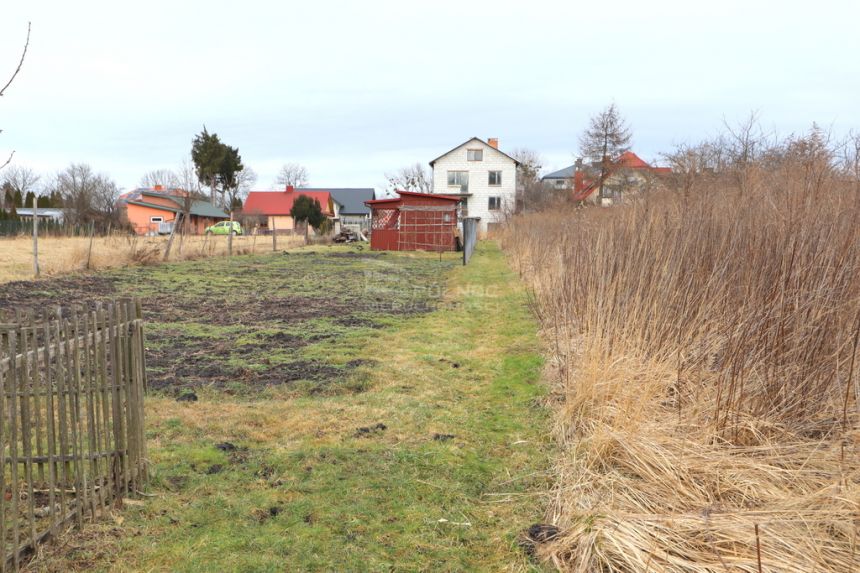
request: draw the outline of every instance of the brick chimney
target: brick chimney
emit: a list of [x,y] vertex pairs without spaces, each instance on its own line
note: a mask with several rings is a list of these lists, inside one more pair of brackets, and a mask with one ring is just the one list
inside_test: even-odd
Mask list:
[[487,142],[489,146],[495,148],[493,149],[498,149],[498,142],[499,142],[498,138],[488,138]]
[[285,192],[288,193],[293,193],[295,189],[293,185],[287,185],[285,189]]

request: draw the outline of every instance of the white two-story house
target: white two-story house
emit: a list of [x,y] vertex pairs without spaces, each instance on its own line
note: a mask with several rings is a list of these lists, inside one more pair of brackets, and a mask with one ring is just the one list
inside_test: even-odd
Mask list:
[[464,198],[462,216],[480,217],[479,230],[483,234],[514,211],[516,203],[517,177],[518,161],[498,149],[498,139],[490,138],[486,142],[475,137],[456,147],[430,162],[433,172],[433,183],[432,192],[437,194],[460,195]]

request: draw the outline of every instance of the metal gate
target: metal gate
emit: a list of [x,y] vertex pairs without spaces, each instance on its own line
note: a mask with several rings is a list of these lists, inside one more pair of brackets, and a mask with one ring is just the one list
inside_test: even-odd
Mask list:
[[466,217],[462,219],[463,227],[463,264],[466,265],[473,255],[477,240],[478,224],[480,218],[476,217]]

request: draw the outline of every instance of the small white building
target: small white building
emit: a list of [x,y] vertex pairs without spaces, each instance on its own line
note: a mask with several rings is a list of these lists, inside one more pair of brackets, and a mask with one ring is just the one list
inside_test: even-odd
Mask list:
[[479,232],[485,233],[514,212],[516,202],[518,161],[498,149],[498,139],[491,138],[486,141],[474,137],[430,162],[433,171],[432,190],[433,194],[459,195],[464,198],[461,217],[480,217]]
[[[46,208],[40,207],[36,209],[37,216],[40,221],[48,220],[53,221],[58,223],[62,223],[65,213],[63,209],[57,208]],[[17,216],[23,220],[28,220],[32,221],[34,208],[20,207],[16,209]]]

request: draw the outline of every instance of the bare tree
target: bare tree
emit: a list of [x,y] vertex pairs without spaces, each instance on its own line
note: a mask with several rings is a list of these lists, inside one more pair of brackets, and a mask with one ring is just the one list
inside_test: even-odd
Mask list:
[[147,172],[143,175],[140,181],[140,186],[146,188],[154,188],[159,186],[165,189],[174,189],[180,187],[180,180],[176,173],[168,169],[158,169]]
[[235,185],[226,189],[226,210],[231,211],[240,207],[244,199],[257,180],[257,175],[255,171],[249,167],[246,167],[235,175]]
[[307,169],[302,165],[295,163],[286,163],[281,168],[275,181],[275,185],[283,188],[289,185],[296,187],[304,187],[309,184],[308,180],[309,178]]
[[[0,89],[0,97],[2,97],[20,72],[27,54],[29,46],[31,31],[31,23],[28,22],[27,34],[22,53],[17,66],[5,84]],[[2,169],[10,163],[15,153],[14,149],[3,163],[0,163],[0,169]],[[2,133],[2,129],[0,129],[0,133]]]
[[385,175],[391,190],[402,190],[423,193],[428,193],[432,192],[432,176],[426,171],[421,163],[414,163],[416,164],[401,169],[394,173]]
[[55,186],[61,197],[64,205],[68,210],[67,216],[72,222],[81,223],[86,223],[94,221],[116,221],[118,214],[116,203],[120,191],[117,185],[105,175],[95,173],[88,164],[72,164],[57,175]]
[[544,202],[542,197],[545,193],[545,187],[540,179],[540,172],[543,166],[543,161],[539,154],[533,150],[525,148],[517,148],[511,152],[511,156],[519,162],[517,170],[517,203],[516,210],[526,210],[536,208]]
[[684,143],[680,144],[671,152],[661,154],[662,159],[671,168],[670,183],[672,187],[686,194],[693,192],[704,181],[712,178],[725,169],[724,139],[721,137],[712,141],[706,141],[693,145]]
[[610,167],[622,154],[630,149],[630,143],[632,135],[628,126],[613,102],[605,109],[596,115],[591,117],[589,126],[580,138],[580,152],[583,157],[590,159],[592,163],[599,166],[600,171],[599,188],[599,198],[604,199],[604,183],[610,172]]
[[17,166],[11,166],[2,172],[2,177],[0,177],[0,186],[7,186],[24,197],[27,193],[36,191],[40,176],[30,169],[25,167]]

